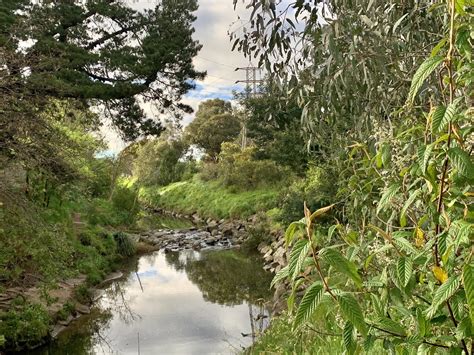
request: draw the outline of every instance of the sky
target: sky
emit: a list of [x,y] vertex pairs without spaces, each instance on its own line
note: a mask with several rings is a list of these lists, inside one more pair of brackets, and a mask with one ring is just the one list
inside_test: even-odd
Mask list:
[[[235,84],[235,80],[241,80],[245,78],[245,71],[235,71],[235,68],[248,66],[249,62],[240,52],[230,50],[232,45],[229,39],[227,32],[230,26],[235,29],[241,27],[249,17],[248,11],[240,2],[234,12],[233,0],[198,0],[199,8],[196,13],[197,19],[194,25],[196,30],[194,37],[203,46],[197,57],[194,58],[194,63],[197,70],[207,72],[207,76],[204,80],[196,82],[196,89],[191,91],[181,101],[191,106],[196,111],[200,102],[207,99],[220,98],[228,100],[232,99],[232,90],[240,91],[244,89],[242,84]],[[125,147],[124,143],[110,127],[104,126],[102,133],[109,145],[109,153],[116,154]],[[130,0],[132,7],[138,9],[154,6],[154,0]],[[182,124],[186,125],[194,119],[194,114],[184,116]],[[145,111],[152,116],[157,116],[155,110],[151,107],[144,107]]]

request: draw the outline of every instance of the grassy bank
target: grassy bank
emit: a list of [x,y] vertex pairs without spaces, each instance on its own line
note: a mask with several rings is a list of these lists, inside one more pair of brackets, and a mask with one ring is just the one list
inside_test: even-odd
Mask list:
[[277,205],[277,201],[279,194],[279,188],[274,186],[259,188],[248,191],[234,191],[225,187],[218,181],[202,181],[198,176],[194,176],[192,180],[177,182],[161,188],[151,187],[142,187],[139,194],[141,200],[147,205],[183,213],[190,214],[196,212],[201,216],[219,219],[236,218],[245,218],[260,212],[272,209]]
[[[52,325],[74,313],[76,303],[87,303],[89,299],[88,289],[102,281],[106,275],[117,269],[122,259],[134,253],[134,247],[125,235],[117,232],[133,221],[128,211],[120,207],[118,201],[97,198],[93,199],[78,198],[68,201],[52,200],[49,206],[44,207],[33,202],[19,193],[0,194],[0,295],[2,299],[0,306],[0,349],[18,350],[33,347],[44,342]],[[51,295],[57,293],[61,281],[80,278],[84,281],[74,290],[67,290],[72,294],[59,298]],[[123,199],[123,194],[116,196]]]

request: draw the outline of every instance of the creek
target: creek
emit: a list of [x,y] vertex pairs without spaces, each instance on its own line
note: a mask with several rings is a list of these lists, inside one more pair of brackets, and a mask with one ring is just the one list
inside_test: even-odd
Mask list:
[[64,354],[221,354],[236,353],[249,346],[270,322],[269,305],[271,294],[269,287],[272,275],[264,271],[260,260],[233,249],[200,251],[188,250],[170,252],[158,251],[130,260],[123,271],[124,276],[111,282],[102,288],[101,295],[93,305],[91,313],[76,320],[51,343],[30,353],[37,355]]

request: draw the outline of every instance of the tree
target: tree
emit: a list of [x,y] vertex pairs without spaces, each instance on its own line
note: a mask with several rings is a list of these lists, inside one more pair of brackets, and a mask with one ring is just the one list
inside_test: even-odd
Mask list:
[[308,157],[309,156],[307,146],[300,128],[301,109],[295,100],[287,99],[286,88],[275,85],[271,80],[267,80],[260,95],[256,96],[249,96],[244,93],[236,96],[239,102],[246,112],[246,116],[247,136],[257,148],[255,155],[255,159],[270,159],[282,165],[291,167],[293,171],[303,173],[306,169]]
[[[192,108],[179,102],[183,94],[193,87],[192,80],[203,78],[204,74],[195,70],[191,60],[201,47],[192,37],[194,30],[191,23],[196,19],[193,13],[197,8],[196,0],[163,0],[155,8],[140,12],[117,0],[94,0],[86,2],[68,1],[42,2],[35,4],[30,1],[7,1],[0,6],[0,17],[4,20],[0,29],[0,41],[3,71],[15,85],[0,86],[0,95],[16,94],[26,98],[30,96],[47,98],[76,99],[93,104],[103,104],[115,125],[126,139],[134,139],[143,134],[158,135],[162,130],[161,124],[147,117],[139,106],[139,100],[152,101],[159,104],[160,108],[178,114],[183,111],[190,112]],[[27,40],[33,44],[31,48],[15,53],[21,40]]]
[[195,144],[206,151],[211,158],[216,159],[221,149],[221,144],[235,139],[239,134],[241,127],[238,118],[231,113],[232,109],[230,103],[220,99],[208,100],[200,104],[195,118],[186,129],[186,135],[191,144]]
[[182,140],[162,139],[150,140],[140,145],[137,151],[136,157],[133,162],[133,174],[137,179],[139,183],[145,186],[156,185],[166,185],[180,179],[184,169],[183,163],[180,160],[188,147]]
[[298,103],[302,110],[301,121],[307,139],[318,144],[319,152],[326,159],[335,159],[327,155],[336,151],[332,147],[343,147],[350,134],[351,140],[364,140],[379,123],[387,121],[396,109],[404,105],[411,82],[405,78],[412,75],[423,58],[428,55],[433,45],[442,39],[441,28],[444,17],[438,6],[431,7],[431,2],[407,1],[395,4],[380,0],[368,3],[339,0],[328,2],[297,1],[269,2],[252,1],[249,6],[253,9],[250,23],[230,34],[235,47],[250,57],[258,57],[260,66],[265,68],[274,81],[288,88],[288,97]]
[[[294,316],[293,330],[299,333],[324,303],[333,305],[320,326],[334,332],[348,354],[377,352],[376,343],[383,339],[383,350],[395,353],[462,352],[467,355],[473,347],[474,273],[472,254],[473,208],[471,194],[474,172],[472,157],[472,36],[471,4],[450,0],[444,3],[425,1],[390,3],[376,0],[368,3],[336,0],[314,4],[303,0],[285,3],[289,10],[281,12],[276,2],[253,1],[251,25],[255,31],[245,31],[244,38],[235,43],[248,53],[256,54],[281,77],[289,75],[290,93],[294,91],[303,110],[302,119],[304,126],[323,149],[319,163],[324,167],[336,166],[337,191],[332,198],[331,205],[312,211],[304,205],[304,218],[292,223],[285,234],[286,245],[292,248],[288,265],[275,276],[274,283],[286,278],[293,288],[288,303]],[[305,21],[303,33],[298,33],[290,13]],[[339,213],[333,224],[320,219],[322,214]],[[302,287],[306,290],[296,310],[292,307]],[[296,61],[287,67],[292,58]]]

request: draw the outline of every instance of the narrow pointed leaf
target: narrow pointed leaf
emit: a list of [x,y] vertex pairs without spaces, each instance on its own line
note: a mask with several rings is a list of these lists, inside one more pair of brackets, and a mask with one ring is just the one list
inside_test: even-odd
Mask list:
[[297,269],[300,256],[309,243],[306,239],[299,239],[294,245],[291,251],[288,265],[289,269],[289,274],[294,280],[295,276],[293,276],[299,272],[295,269]]
[[382,195],[378,203],[376,212],[377,214],[381,211],[389,204],[391,200],[398,192],[400,188],[400,186],[396,185],[391,185]]
[[356,349],[356,344],[354,338],[354,327],[352,323],[348,321],[347,321],[344,327],[343,332],[343,342],[348,354],[354,354]]
[[423,174],[425,174],[431,155],[433,148],[433,144],[430,144],[426,146],[421,146],[418,150],[418,163],[421,169]]
[[453,276],[450,278],[437,289],[434,295],[431,306],[426,310],[426,315],[429,319],[433,318],[437,311],[439,307],[453,295],[457,290],[460,284],[460,278],[457,276]]
[[310,221],[313,222],[315,218],[316,218],[325,213],[331,209],[333,208],[334,204],[327,206],[319,209],[312,213],[310,217]]
[[405,217],[408,209],[415,200],[420,194],[421,193],[420,190],[415,190],[409,197],[403,206],[400,215],[400,223],[402,227],[405,227],[406,223],[402,223],[402,220],[406,219]]
[[472,178],[474,175],[474,165],[469,154],[463,151],[460,147],[455,147],[448,150],[448,156],[452,164],[461,175]]
[[404,287],[406,287],[411,277],[413,264],[411,259],[406,257],[402,257],[398,260],[397,267],[397,274],[400,284]]
[[346,258],[339,252],[333,248],[327,248],[321,250],[319,254],[324,261],[329,264],[338,271],[350,277],[358,287],[362,287],[362,280],[357,270],[357,266]]

